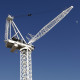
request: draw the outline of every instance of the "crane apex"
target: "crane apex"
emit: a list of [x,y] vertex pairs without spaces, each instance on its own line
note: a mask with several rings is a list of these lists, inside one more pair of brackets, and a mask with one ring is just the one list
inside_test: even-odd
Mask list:
[[74,6],[71,6],[72,9]]
[[13,20],[15,18],[10,15],[8,15],[7,20],[10,21],[8,20]]

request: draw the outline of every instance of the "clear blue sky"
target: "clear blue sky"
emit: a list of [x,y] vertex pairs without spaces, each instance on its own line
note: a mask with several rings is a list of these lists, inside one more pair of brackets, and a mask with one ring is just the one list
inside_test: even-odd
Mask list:
[[74,6],[74,9],[58,24],[48,33],[43,37],[34,43],[35,49],[32,54],[33,66],[33,80],[80,80],[80,0],[31,0],[0,0],[0,80],[19,80],[19,53],[11,53],[9,49],[5,47],[4,39],[5,25],[6,17],[10,14],[13,16],[25,14],[30,13],[34,14],[30,17],[27,17],[15,18],[14,21],[23,35],[24,37],[28,34],[27,33],[35,34],[34,35],[45,25],[60,13],[60,12],[69,7],[72,5]]

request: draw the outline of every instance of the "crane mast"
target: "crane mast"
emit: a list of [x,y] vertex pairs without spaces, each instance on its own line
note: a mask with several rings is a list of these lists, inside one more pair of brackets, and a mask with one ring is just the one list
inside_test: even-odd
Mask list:
[[7,49],[8,48],[11,48],[11,52],[15,52],[13,51],[18,50],[20,51],[20,80],[32,80],[32,63],[31,54],[34,49],[34,46],[31,44],[33,43],[37,40],[41,38],[43,36],[48,32],[57,24],[70,12],[73,7],[74,6],[72,6],[68,8],[61,13],[55,18],[51,21],[45,26],[34,36],[30,34],[29,35],[33,38],[27,43],[19,30],[13,20],[14,18],[10,15],[9,14],[6,20],[5,35],[5,40],[4,40],[6,44]]
[[32,51],[28,49],[26,49],[20,52],[20,80],[32,80],[32,62],[31,55]]

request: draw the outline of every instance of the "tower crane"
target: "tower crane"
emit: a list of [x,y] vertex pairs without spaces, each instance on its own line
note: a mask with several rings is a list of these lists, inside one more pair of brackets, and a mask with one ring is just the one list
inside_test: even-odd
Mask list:
[[[15,18],[10,15],[9,14],[7,18],[6,19],[5,36],[5,41],[4,39],[7,48],[11,48],[11,52],[15,52],[13,51],[18,50],[20,51],[20,80],[32,80],[32,63],[31,54],[34,49],[34,46],[32,44],[35,42],[47,33],[57,24],[72,10],[73,6],[70,6],[70,7],[63,11],[56,17],[41,29],[37,34],[32,37],[31,38],[28,43],[27,41],[26,43],[26,40],[24,38],[16,25],[13,20]],[[12,29],[14,32],[15,33],[12,33]],[[33,36],[31,34],[28,35]],[[31,16],[30,14],[29,16]]]

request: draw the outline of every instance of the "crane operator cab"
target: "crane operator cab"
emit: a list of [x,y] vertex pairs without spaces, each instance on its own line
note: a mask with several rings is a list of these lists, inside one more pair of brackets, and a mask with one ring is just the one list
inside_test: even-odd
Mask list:
[[13,42],[14,41],[17,41],[25,44],[26,43],[22,40],[15,38],[17,37],[12,37]]

